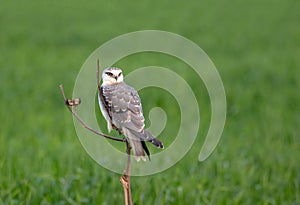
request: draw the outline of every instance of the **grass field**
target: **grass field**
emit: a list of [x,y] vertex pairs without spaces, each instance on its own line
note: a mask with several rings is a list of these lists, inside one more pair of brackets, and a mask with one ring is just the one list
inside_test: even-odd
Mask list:
[[[181,69],[182,62],[166,56],[144,53],[118,62],[118,66],[127,67],[129,71],[140,66],[157,65],[169,67],[188,80],[201,106],[201,123],[198,139],[186,156],[178,163],[166,171],[152,176],[132,178],[132,191],[135,204],[295,204],[300,204],[300,79],[300,2],[295,0],[279,1],[256,0],[246,3],[239,1],[195,1],[191,2],[149,1],[145,0],[132,2],[101,1],[65,1],[61,2],[39,1],[22,2],[8,1],[1,3],[0,12],[0,121],[0,204],[123,204],[123,194],[119,179],[120,175],[103,168],[93,161],[84,150],[75,133],[72,117],[63,104],[58,86],[63,83],[67,94],[71,95],[77,74],[85,60],[94,50],[107,41],[119,35],[129,32],[148,29],[164,30],[179,34],[197,43],[210,57],[218,69],[223,81],[227,98],[227,120],[221,140],[213,154],[204,162],[197,161],[200,148],[209,126],[210,115],[209,98],[204,86],[188,69]],[[141,93],[146,117],[150,107],[158,104],[163,108],[169,104],[171,97],[162,98],[160,93],[145,90]],[[176,134],[177,118],[171,117],[163,134],[168,137]]]

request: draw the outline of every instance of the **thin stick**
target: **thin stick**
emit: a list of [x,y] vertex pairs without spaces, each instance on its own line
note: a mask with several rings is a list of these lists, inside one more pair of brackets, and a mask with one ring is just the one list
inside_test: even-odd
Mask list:
[[99,59],[97,59],[97,83],[99,94],[100,92],[100,66]]
[[126,141],[126,145],[127,161],[127,165],[126,170],[125,170],[123,175],[120,179],[120,181],[123,187],[124,193],[124,195],[125,205],[133,205],[131,194],[130,181],[130,167],[131,163],[130,150],[131,149],[129,144],[127,140]]
[[[119,138],[104,134],[95,130],[87,125],[70,106],[66,103],[65,103],[67,107],[69,110],[73,115],[80,123],[83,127],[98,135],[106,138],[109,139],[116,141],[123,142],[127,140],[124,138]],[[67,98],[66,97],[63,89],[63,85],[59,85],[60,89],[62,95],[64,99],[64,102],[67,102]]]

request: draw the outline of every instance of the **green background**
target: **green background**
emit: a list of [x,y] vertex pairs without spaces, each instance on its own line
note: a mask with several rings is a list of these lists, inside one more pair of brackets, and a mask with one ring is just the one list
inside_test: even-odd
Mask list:
[[[111,1],[7,1],[1,3],[0,12],[0,159],[0,204],[123,204],[123,191],[119,181],[120,175],[100,167],[85,152],[76,135],[71,115],[64,106],[59,90],[59,84],[63,83],[68,96],[71,96],[73,86],[78,72],[86,59],[94,50],[107,41],[119,35],[134,31],[150,29],[163,30],[179,34],[198,44],[210,57],[218,69],[223,81],[227,98],[227,119],[222,138],[212,156],[202,163],[196,161],[209,125],[210,115],[209,97],[204,85],[188,67],[177,59],[167,56],[151,53],[146,53],[130,56],[117,63],[119,67],[126,68],[125,74],[141,66],[157,65],[171,68],[189,82],[198,100],[201,113],[201,122],[198,140],[185,157],[178,163],[166,171],[152,176],[132,178],[132,191],[135,204],[300,204],[300,97],[299,93],[300,87],[300,2],[296,0],[279,1],[255,0],[250,2],[238,1],[153,1],[144,0],[123,2]],[[172,96],[150,89],[145,89],[140,92],[148,125],[148,111],[154,106],[165,108],[168,115],[168,123],[162,135],[166,145],[171,142],[178,129],[177,105]],[[155,148],[151,147],[151,152],[157,152]]]

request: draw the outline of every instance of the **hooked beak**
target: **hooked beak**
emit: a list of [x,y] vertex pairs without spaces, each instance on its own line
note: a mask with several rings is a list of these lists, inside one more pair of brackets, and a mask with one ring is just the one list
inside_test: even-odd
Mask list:
[[114,77],[117,82],[118,77],[119,76],[116,76]]

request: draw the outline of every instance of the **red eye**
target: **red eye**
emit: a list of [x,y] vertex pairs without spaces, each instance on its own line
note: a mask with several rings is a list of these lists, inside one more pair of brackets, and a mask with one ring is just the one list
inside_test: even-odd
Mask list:
[[108,76],[112,76],[114,75],[110,72],[106,72],[105,74],[107,74]]

